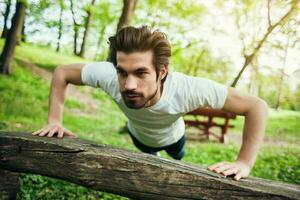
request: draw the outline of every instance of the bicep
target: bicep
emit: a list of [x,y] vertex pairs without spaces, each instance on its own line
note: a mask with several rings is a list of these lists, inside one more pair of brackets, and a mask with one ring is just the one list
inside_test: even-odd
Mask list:
[[228,112],[229,112],[240,115],[246,115],[246,114],[259,100],[258,98],[247,94],[242,93],[235,89],[231,87],[228,87],[228,93],[223,109],[224,110]]
[[81,63],[74,63],[76,64],[63,65],[56,68],[54,73],[56,77],[57,76],[61,76],[67,83],[70,83],[76,85],[84,85],[83,80],[82,82],[81,72],[85,64]]

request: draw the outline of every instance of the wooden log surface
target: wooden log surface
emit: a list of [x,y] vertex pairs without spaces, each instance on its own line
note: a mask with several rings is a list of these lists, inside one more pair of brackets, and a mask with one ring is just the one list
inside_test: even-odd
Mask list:
[[186,163],[181,161],[171,160],[155,156],[142,153],[137,153],[122,149],[109,147],[105,145],[97,144],[77,138],[65,138],[61,139],[33,136],[29,133],[20,133],[0,131],[0,168],[16,172],[21,172],[38,174],[61,179],[98,190],[113,193],[132,198],[139,199],[248,199],[300,199],[300,189],[299,185],[295,185],[271,181],[258,178],[249,178],[235,181],[231,178],[226,178],[221,175],[211,172],[202,167]]
[[20,191],[20,184],[19,177],[18,173],[0,169],[0,199],[3,200],[13,200],[17,198],[18,191],[19,193]]

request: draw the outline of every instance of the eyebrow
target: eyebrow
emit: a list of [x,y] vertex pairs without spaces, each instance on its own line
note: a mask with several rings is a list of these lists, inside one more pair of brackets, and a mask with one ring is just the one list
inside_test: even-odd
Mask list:
[[[137,69],[133,71],[135,72],[147,71],[150,70],[146,67],[142,66]],[[118,70],[126,72],[122,67],[123,66],[118,65],[116,66],[117,70]]]

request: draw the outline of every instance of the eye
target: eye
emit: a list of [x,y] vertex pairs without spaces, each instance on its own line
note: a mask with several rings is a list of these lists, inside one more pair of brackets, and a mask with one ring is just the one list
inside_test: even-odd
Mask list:
[[128,74],[124,71],[119,69],[117,69],[117,74],[123,77],[126,77],[127,75]]
[[148,73],[144,71],[140,71],[136,73],[138,77],[139,76],[142,77],[146,75]]

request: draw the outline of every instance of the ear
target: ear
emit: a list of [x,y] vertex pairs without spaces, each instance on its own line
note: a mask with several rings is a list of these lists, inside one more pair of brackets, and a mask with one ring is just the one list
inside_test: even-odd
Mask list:
[[160,79],[161,80],[165,78],[168,72],[168,67],[166,65],[162,65],[164,66],[160,69],[159,75]]

